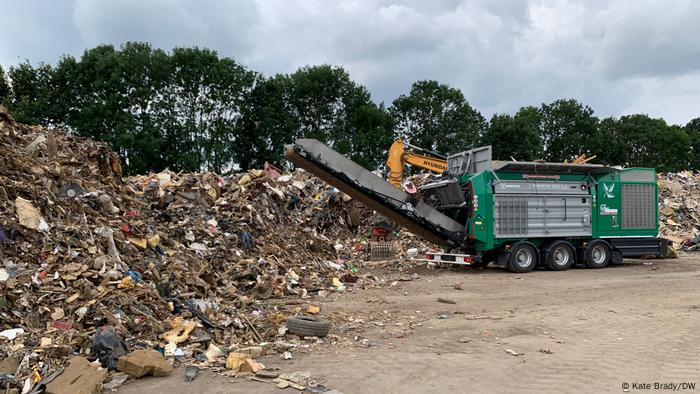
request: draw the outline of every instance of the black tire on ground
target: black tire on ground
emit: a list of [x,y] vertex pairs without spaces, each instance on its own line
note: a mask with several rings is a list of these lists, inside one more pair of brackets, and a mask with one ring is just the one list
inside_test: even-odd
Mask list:
[[330,326],[330,321],[322,318],[309,316],[291,316],[287,318],[286,325],[289,332],[303,337],[324,337],[328,334]]
[[585,263],[588,268],[605,268],[609,263],[611,259],[611,252],[610,248],[606,242],[600,240],[596,240],[589,243],[588,244],[585,250]]
[[561,271],[569,269],[575,263],[575,251],[572,245],[566,241],[556,241],[547,247],[547,252],[546,265],[550,270]]
[[524,273],[532,271],[537,266],[538,260],[538,253],[535,247],[528,243],[518,243],[513,245],[508,262],[508,268],[511,272],[520,273]]

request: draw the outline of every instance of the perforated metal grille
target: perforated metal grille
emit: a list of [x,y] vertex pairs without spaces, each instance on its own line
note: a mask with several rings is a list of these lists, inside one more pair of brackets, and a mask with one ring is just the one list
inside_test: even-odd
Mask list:
[[495,233],[498,235],[523,235],[528,233],[528,201],[526,197],[518,196],[514,196],[498,195],[495,200],[496,209],[495,222]]
[[370,260],[374,261],[379,260],[387,260],[391,259],[395,257],[397,252],[396,245],[392,242],[370,242]]
[[656,227],[655,218],[656,207],[655,206],[655,186],[650,184],[646,185],[640,184],[622,184],[622,227],[628,229],[648,229]]

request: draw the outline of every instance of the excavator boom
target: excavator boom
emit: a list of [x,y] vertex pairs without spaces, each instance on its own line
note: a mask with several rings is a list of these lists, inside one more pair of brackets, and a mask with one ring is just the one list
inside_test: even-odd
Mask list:
[[390,147],[386,163],[389,170],[388,182],[398,188],[401,188],[406,164],[416,166],[436,173],[441,174],[447,170],[447,158],[444,156],[435,152],[410,145],[402,140],[396,140]]

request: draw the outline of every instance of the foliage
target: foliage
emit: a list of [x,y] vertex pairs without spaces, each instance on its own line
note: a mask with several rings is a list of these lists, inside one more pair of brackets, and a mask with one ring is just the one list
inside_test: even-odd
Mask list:
[[591,145],[597,138],[596,134],[598,119],[593,116],[593,111],[590,107],[584,106],[575,100],[557,100],[550,104],[542,104],[540,111],[541,115],[540,130],[541,137],[547,161],[557,162],[570,161],[582,154],[590,155],[596,153],[591,150]]
[[619,158],[626,161],[620,164],[631,166],[654,167],[659,171],[677,171],[688,168],[689,137],[679,126],[670,126],[662,119],[654,119],[642,114],[622,116],[618,122],[618,133],[623,144],[619,144],[622,154]]
[[298,137],[319,139],[342,154],[346,154],[359,163],[368,167],[375,167],[383,161],[382,152],[387,150],[392,141],[390,121],[385,111],[372,102],[366,88],[352,81],[348,73],[341,67],[324,66],[304,67],[289,76],[289,108],[296,121]]
[[[215,51],[195,48],[176,48],[169,54],[143,43],[127,43],[117,51],[112,45],[102,45],[85,51],[79,60],[65,56],[53,71],[48,65],[35,69],[27,63],[11,70],[15,94],[12,107],[21,122],[63,125],[80,135],[109,142],[122,157],[128,173],[137,173],[167,168],[188,171],[204,169],[221,172],[231,167],[234,160],[232,145],[235,141],[243,104],[254,81],[254,74],[228,58],[219,58]],[[51,111],[62,103],[62,109],[54,111],[61,116],[53,116]],[[46,103],[46,97],[54,97],[53,104]]]
[[57,123],[62,115],[61,104],[58,97],[59,89],[54,85],[52,76],[54,72],[53,66],[41,63],[36,68],[26,61],[15,67],[11,67],[8,74],[11,84],[9,105],[16,120],[23,123],[53,125]]
[[460,90],[441,84],[436,81],[418,81],[413,84],[408,95],[402,95],[395,99],[389,110],[396,128],[396,133],[401,137],[407,139],[414,145],[444,153],[455,153],[475,147],[478,140],[485,127],[485,120],[481,114],[471,107]]
[[538,109],[534,107],[523,107],[513,116],[505,114],[497,114],[492,117],[487,128],[480,141],[480,145],[491,145],[493,150],[493,155],[494,159],[503,160],[509,160],[514,159],[520,161],[528,161],[541,158],[542,148],[540,137],[539,127],[541,115]]
[[302,68],[290,75],[278,75],[269,79],[260,78],[248,99],[243,123],[245,131],[241,137],[247,141],[239,155],[242,168],[260,167],[265,160],[280,164],[284,163],[281,157],[284,144],[292,142],[295,138],[313,138],[318,139],[363,165],[372,168],[382,163],[382,154],[392,142],[391,125],[385,110],[372,102],[366,88],[355,83],[344,69],[324,65]]
[[2,66],[0,64],[0,104],[4,104],[2,103],[9,98],[11,92],[10,91],[10,85],[8,81],[4,70]]
[[695,118],[686,124],[685,129],[689,139],[689,168],[693,170],[700,170],[700,118]]
[[522,108],[514,114],[495,114],[488,123],[469,103],[461,91],[436,81],[419,81],[412,84],[409,93],[396,98],[388,109],[372,100],[366,88],[354,81],[344,68],[325,65],[303,67],[292,73],[266,77],[208,49],[196,48],[176,48],[169,52],[153,48],[148,43],[131,42],[116,48],[111,45],[102,45],[86,50],[79,59],[65,55],[56,65],[21,63],[4,72],[0,67],[0,98],[19,122],[66,128],[76,134],[109,142],[120,155],[129,174],[168,169],[179,171],[211,170],[219,173],[262,167],[266,161],[281,166],[288,166],[282,156],[283,147],[297,138],[316,138],[368,168],[376,169],[384,163],[386,151],[395,138],[405,138],[415,145],[449,154],[487,144],[492,146],[495,159],[566,161],[581,154],[596,155],[595,163],[655,167],[660,171],[674,171],[688,168],[700,170],[700,118],[694,119],[684,127],[669,125],[663,120],[639,114],[599,120],[591,108],[571,99]]

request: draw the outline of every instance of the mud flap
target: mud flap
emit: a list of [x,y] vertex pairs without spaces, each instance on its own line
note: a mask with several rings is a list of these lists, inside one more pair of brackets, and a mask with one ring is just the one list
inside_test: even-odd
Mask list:
[[610,263],[613,264],[617,265],[622,263],[623,259],[623,256],[621,252],[617,250],[613,250],[611,253],[611,258]]
[[502,249],[498,251],[498,253],[495,258],[495,262],[499,268],[507,268],[508,262],[510,259],[510,249]]

